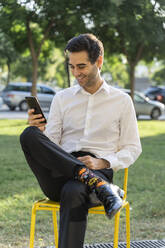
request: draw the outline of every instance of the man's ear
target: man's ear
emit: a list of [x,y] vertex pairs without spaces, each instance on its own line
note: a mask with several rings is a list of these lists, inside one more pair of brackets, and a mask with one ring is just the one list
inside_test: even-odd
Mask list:
[[103,56],[100,55],[97,60],[96,63],[99,69],[101,70],[103,63]]

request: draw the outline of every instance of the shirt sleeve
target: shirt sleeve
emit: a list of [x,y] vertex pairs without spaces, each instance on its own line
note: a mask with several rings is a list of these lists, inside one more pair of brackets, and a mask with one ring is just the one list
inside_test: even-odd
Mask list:
[[119,124],[120,130],[120,134],[119,139],[118,150],[117,152],[104,157],[104,155],[102,158],[110,162],[110,169],[111,167],[114,171],[118,171],[119,169],[123,169],[128,167],[135,162],[137,158],[138,158],[142,151],[139,135],[137,123],[136,114],[134,108],[132,99],[128,96],[125,100],[127,101],[123,104],[123,108],[120,120],[120,126]]
[[54,97],[51,105],[49,114],[47,123],[46,128],[44,132],[45,135],[52,141],[58,145],[60,145],[62,130],[62,114],[58,95],[57,93]]

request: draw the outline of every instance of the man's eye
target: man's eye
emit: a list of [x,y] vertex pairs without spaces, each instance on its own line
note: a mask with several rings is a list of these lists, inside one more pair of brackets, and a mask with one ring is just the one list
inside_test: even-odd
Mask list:
[[74,66],[73,65],[69,65],[70,69],[74,69]]
[[79,69],[81,69],[85,68],[85,65],[81,65],[80,64]]

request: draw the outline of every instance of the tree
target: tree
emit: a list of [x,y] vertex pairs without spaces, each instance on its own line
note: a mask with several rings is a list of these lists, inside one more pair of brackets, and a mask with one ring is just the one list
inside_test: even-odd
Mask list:
[[99,36],[104,43],[105,49],[109,54],[122,54],[126,57],[129,69],[129,79],[131,91],[131,95],[133,99],[135,75],[135,68],[140,60],[151,61],[161,50],[161,43],[165,41],[164,32],[164,28],[163,24],[165,17],[161,13],[163,7],[164,9],[163,1],[160,0],[157,6],[157,1],[143,0],[134,1],[130,0],[120,0],[116,1],[112,0],[106,0],[103,2],[99,1],[95,1],[95,7],[94,11],[91,11],[91,17],[93,25],[94,26],[90,29],[94,32]]
[[157,84],[164,84],[165,86],[165,61],[163,61],[162,64],[161,69],[155,72],[152,78]]
[[128,77],[127,66],[124,62],[123,64],[123,56],[119,55],[108,56],[108,54],[107,53],[104,59],[104,64],[102,69],[102,73],[106,81],[108,81],[108,78],[105,78],[105,74],[109,74],[111,75],[110,82],[111,83],[113,83],[118,86],[123,87],[127,87],[128,85]]
[[74,34],[77,32],[77,26],[79,26],[79,30],[83,30],[85,26],[80,12],[79,3],[82,1],[78,1],[54,0],[18,0],[11,0],[7,1],[1,1],[0,22],[0,26],[4,32],[8,34],[11,38],[15,48],[21,53],[25,52],[29,48],[32,60],[32,95],[36,95],[36,87],[38,72],[39,61],[41,57],[41,52],[46,40],[47,42],[48,40],[49,52],[53,47],[51,40],[56,40],[56,43],[61,46],[61,44],[67,40]]
[[10,80],[11,74],[11,66],[12,62],[14,62],[16,60],[17,54],[8,36],[5,34],[0,30],[0,61],[1,65],[6,64],[8,69],[7,76],[7,78],[6,83],[8,84]]

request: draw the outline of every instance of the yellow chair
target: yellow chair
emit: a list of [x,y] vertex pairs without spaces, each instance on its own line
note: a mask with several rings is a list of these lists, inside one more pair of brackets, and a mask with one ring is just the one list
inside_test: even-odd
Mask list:
[[[58,202],[54,202],[47,199],[43,199],[36,202],[34,204],[32,208],[31,224],[30,235],[30,248],[34,248],[34,242],[35,226],[36,212],[37,210],[41,210],[52,211],[54,229],[54,233],[55,247],[58,248],[58,233],[57,214],[58,210],[59,212],[60,207],[60,203]],[[114,218],[114,239],[113,248],[118,248],[118,243],[119,225],[120,213],[123,208],[127,209],[126,210],[126,248],[130,248],[130,209],[129,204],[126,200],[127,192],[128,169],[128,168],[125,169],[124,178],[124,187],[123,185],[124,195],[123,203],[122,207],[119,212],[117,212]],[[105,214],[105,211],[103,206],[100,206],[96,207],[90,208],[88,212],[94,214]]]

